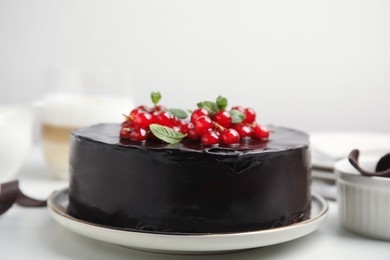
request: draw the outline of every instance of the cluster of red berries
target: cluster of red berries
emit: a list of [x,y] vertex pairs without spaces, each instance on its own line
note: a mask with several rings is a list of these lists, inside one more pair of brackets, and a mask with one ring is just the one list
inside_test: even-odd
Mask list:
[[254,138],[265,139],[269,137],[269,130],[265,127],[255,123],[256,114],[254,110],[250,108],[243,109],[241,106],[232,107],[232,110],[237,110],[245,115],[245,119],[239,123],[232,123],[232,116],[227,110],[221,110],[212,115],[204,108],[199,108],[194,111],[191,116],[191,123],[193,131],[187,133],[189,138],[194,139],[200,139],[201,143],[211,145],[220,143],[227,144],[238,144],[241,138],[254,137]]
[[[191,114],[190,121],[178,118],[163,106],[159,105],[155,105],[152,109],[145,106],[140,106],[132,110],[128,116],[126,116],[127,120],[123,123],[120,132],[120,137],[136,141],[140,141],[148,139],[155,139],[157,138],[149,128],[150,124],[156,124],[170,128],[174,131],[179,132],[188,139],[197,140],[206,145],[214,145],[219,143],[232,145],[239,143],[242,138],[252,138],[265,139],[269,137],[269,130],[265,127],[255,122],[256,118],[256,114],[254,110],[250,108],[243,108],[240,106],[233,107],[230,112],[224,109],[211,113],[204,108],[195,109]],[[232,111],[242,115],[242,119],[237,124],[237,120],[233,120]]]
[[155,139],[152,132],[150,132],[149,127],[152,123],[163,125],[169,127],[174,127],[178,119],[174,117],[171,113],[165,111],[165,106],[158,105],[152,108],[148,108],[147,106],[139,106],[131,111],[129,115],[125,116],[127,120],[123,123],[120,132],[120,137],[123,138],[138,141],[146,140],[148,138]]

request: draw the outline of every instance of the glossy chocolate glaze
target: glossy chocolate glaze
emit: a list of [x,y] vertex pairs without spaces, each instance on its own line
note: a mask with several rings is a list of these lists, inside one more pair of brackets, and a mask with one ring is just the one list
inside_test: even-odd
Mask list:
[[103,124],[74,131],[71,137],[70,171],[71,175],[70,190],[69,213],[77,218],[106,225],[132,230],[168,233],[218,233],[252,231],[291,224],[308,218],[310,209],[309,140],[307,134],[287,128],[272,127],[274,131],[268,141],[249,139],[233,147],[229,146],[205,147],[197,142],[187,141],[174,145],[168,145],[158,141],[148,141],[144,143],[119,141],[119,125]]

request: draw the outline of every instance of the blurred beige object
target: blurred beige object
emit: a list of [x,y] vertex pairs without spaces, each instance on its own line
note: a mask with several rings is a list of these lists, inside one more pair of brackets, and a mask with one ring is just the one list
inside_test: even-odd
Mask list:
[[[343,159],[335,164],[335,169],[337,180],[337,196],[340,222],[346,228],[354,232],[365,236],[379,239],[390,240],[390,178],[382,177],[370,177],[361,175],[351,164],[347,159]],[[381,156],[363,156],[359,159],[361,167],[368,171],[374,171],[376,165]]]
[[52,171],[56,177],[63,178],[67,178],[68,165],[69,143],[70,135],[73,128],[67,127],[63,127],[47,124],[45,122],[42,126],[42,141],[43,149],[47,164]]
[[0,182],[5,182],[16,178],[19,170],[27,157],[32,145],[34,122],[35,117],[39,109],[39,103],[35,104],[28,104],[12,106],[0,106],[0,163],[1,167],[0,176]]
[[95,124],[104,123],[119,123],[123,121],[123,114],[128,114],[133,107],[133,102],[127,98],[104,96],[88,96],[62,93],[46,97],[44,101],[45,105],[42,117],[42,144],[45,157],[47,164],[56,178],[68,178],[68,171],[69,141],[71,131],[76,128],[85,127]]

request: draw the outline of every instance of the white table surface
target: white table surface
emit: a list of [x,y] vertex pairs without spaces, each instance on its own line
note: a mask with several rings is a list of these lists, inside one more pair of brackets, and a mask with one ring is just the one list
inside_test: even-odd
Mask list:
[[[303,260],[308,259],[371,259],[390,259],[390,243],[358,236],[345,230],[339,225],[337,217],[337,206],[335,202],[329,200],[330,212],[324,224],[316,231],[302,238],[292,241],[277,245],[227,254],[195,256],[172,255],[152,253],[134,250],[94,240],[69,231],[54,221],[45,208],[22,208],[14,205],[10,210],[0,217],[0,259],[104,259],[193,259],[197,258],[202,259],[293,259]],[[32,151],[31,156],[26,162],[23,168],[19,173],[20,186],[24,193],[42,199],[47,197],[53,190],[62,188],[68,185],[67,181],[63,181],[52,178],[43,161],[40,149],[37,147]]]

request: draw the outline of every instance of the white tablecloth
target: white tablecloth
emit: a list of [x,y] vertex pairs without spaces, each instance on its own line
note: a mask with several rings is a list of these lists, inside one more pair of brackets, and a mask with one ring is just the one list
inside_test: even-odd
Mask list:
[[[48,259],[52,260],[59,259],[151,259],[192,259],[196,258],[205,259],[295,259],[303,260],[324,259],[381,259],[386,260],[390,259],[390,242],[375,240],[358,236],[345,230],[339,225],[337,217],[337,204],[333,201],[329,201],[330,213],[324,224],[315,232],[302,238],[282,244],[228,254],[200,256],[190,256],[159,254],[133,250],[126,248],[94,240],[69,231],[55,222],[45,208],[23,208],[16,206],[12,207],[9,211],[0,217],[0,259]],[[68,185],[67,181],[53,179],[44,164],[40,150],[37,146],[32,152],[31,156],[26,162],[24,168],[19,172],[20,187],[26,194],[40,198],[46,198],[53,190],[62,188]]]

